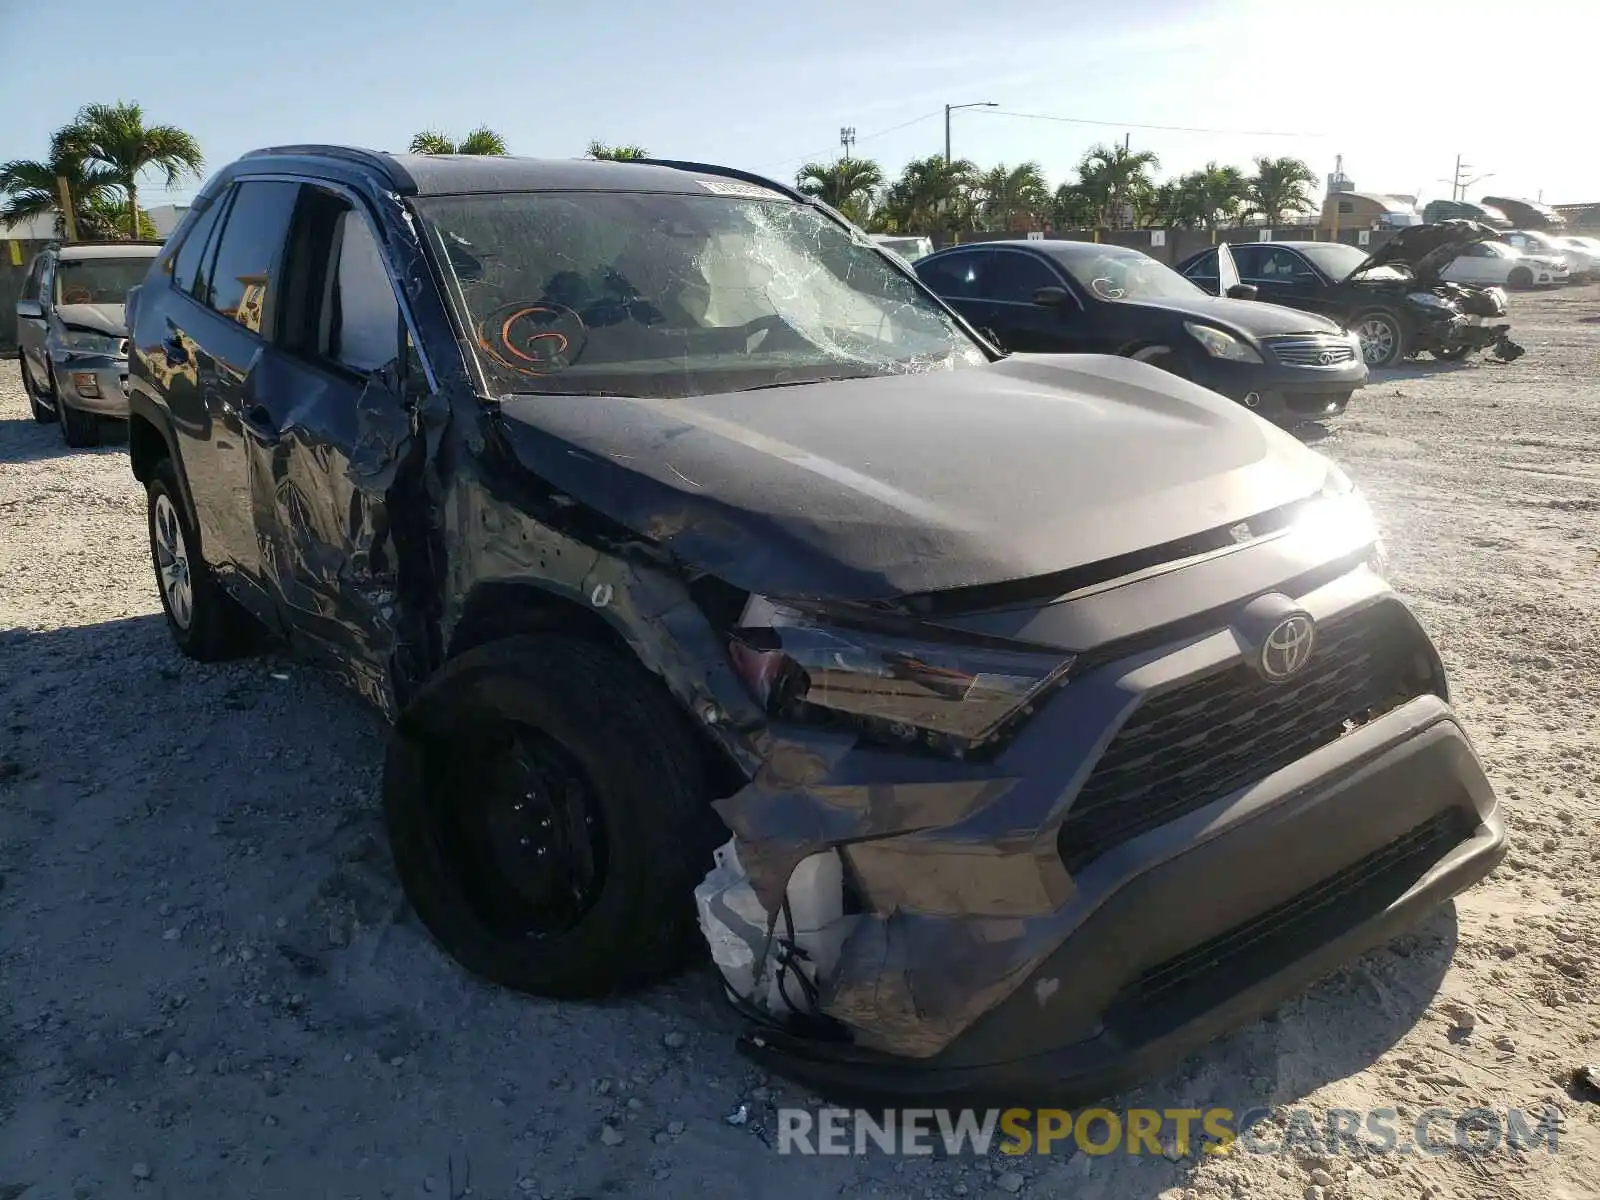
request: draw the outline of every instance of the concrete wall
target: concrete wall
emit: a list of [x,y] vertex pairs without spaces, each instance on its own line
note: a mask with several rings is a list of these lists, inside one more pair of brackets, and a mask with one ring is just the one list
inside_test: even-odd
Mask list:
[[19,297],[28,268],[34,256],[49,243],[44,239],[4,239],[0,244],[0,352],[10,357],[16,351],[16,330],[15,303]]

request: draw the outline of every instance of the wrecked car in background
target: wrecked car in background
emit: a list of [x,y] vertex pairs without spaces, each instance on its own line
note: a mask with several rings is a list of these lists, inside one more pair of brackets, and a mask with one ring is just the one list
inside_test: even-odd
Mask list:
[[1451,362],[1490,348],[1503,361],[1513,361],[1525,351],[1511,339],[1504,290],[1443,281],[1440,274],[1472,245],[1500,238],[1499,230],[1464,219],[1403,229],[1370,254],[1348,244],[1329,241],[1224,244],[1189,257],[1176,269],[1206,290],[1218,295],[1219,258],[1233,257],[1241,281],[1255,288],[1259,300],[1327,315],[1356,334],[1369,367],[1390,367],[1424,352]]
[[304,145],[253,152],[209,180],[131,304],[132,472],[147,486],[152,561],[172,637],[200,660],[246,652],[264,627],[340,673],[394,719],[383,797],[396,863],[415,910],[438,943],[473,973],[532,994],[592,997],[647,982],[683,964],[703,935],[733,1002],[752,1022],[743,1050],[824,1091],[931,1096],[1094,1094],[1147,1071],[1285,997],[1488,873],[1506,849],[1494,794],[1450,706],[1439,655],[1385,579],[1367,503],[1334,464],[1225,398],[1145,363],[1100,356],[1002,355],[832,209],[761,178],[701,164],[416,157]]
[[22,383],[36,423],[59,423],[65,444],[74,448],[98,445],[102,418],[126,418],[127,359],[124,302],[128,290],[143,278],[160,249],[161,242],[123,241],[115,242],[81,242],[49,246],[32,260],[16,305],[18,353]]

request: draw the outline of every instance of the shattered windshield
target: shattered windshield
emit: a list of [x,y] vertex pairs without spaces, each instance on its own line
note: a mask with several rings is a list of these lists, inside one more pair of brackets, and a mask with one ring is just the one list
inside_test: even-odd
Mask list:
[[1116,301],[1143,301],[1167,299],[1188,299],[1207,293],[1169,267],[1138,251],[1119,247],[1085,243],[1082,247],[1054,252],[1055,259],[1083,287],[1102,299]]
[[87,304],[124,304],[129,290],[143,282],[154,256],[153,251],[150,257],[138,256],[62,259],[57,263],[53,302],[58,305]]
[[550,192],[436,196],[416,201],[457,276],[477,358],[496,393],[614,394],[666,398],[785,385],[959,368],[988,361],[950,317],[873,249],[812,208],[777,198],[753,199],[748,188],[737,194]]

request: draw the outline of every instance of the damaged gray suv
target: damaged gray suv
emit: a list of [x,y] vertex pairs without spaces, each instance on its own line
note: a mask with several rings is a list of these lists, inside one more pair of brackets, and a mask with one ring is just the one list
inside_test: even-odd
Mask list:
[[1003,355],[832,209],[762,178],[706,165],[404,156],[298,145],[251,153],[211,178],[130,303],[132,471],[148,490],[152,560],[173,638],[200,660],[245,653],[265,631],[340,674],[395,721],[383,787],[394,856],[416,913],[446,951],[478,975],[541,996],[591,997],[649,982],[708,949],[729,999],[751,1020],[743,1050],[828,1094],[1018,1101],[1103,1095],[1275,1004],[1490,872],[1506,849],[1494,794],[1450,706],[1439,655],[1383,577],[1379,539],[1363,497],[1333,464],[1227,399],[1147,364],[1112,357]]

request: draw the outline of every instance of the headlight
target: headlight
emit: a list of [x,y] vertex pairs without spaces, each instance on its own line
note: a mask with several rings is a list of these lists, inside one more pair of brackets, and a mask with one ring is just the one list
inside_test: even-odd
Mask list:
[[890,635],[839,624],[820,611],[804,611],[753,595],[729,640],[730,665],[768,715],[786,720],[843,726],[872,743],[908,746],[916,743],[957,758],[991,740],[1013,720],[1029,713],[1033,702],[1063,677],[1074,659],[1069,653],[1003,649],[964,643]]
[[1259,363],[1263,361],[1258,352],[1246,343],[1213,327],[1185,321],[1185,328],[1201,345],[1210,356],[1229,361]]
[[105,334],[76,330],[69,330],[64,333],[63,344],[66,349],[77,353],[115,355],[119,344],[119,339]]
[[1370,504],[1345,471],[1331,460],[1321,455],[1327,471],[1322,489],[1295,523],[1300,530],[1312,532],[1331,554],[1350,553],[1365,544],[1369,547],[1367,564],[1382,577],[1387,565],[1387,557]]
[[1433,293],[1425,292],[1415,292],[1408,295],[1409,300],[1424,307],[1445,309],[1450,307],[1450,303]]

